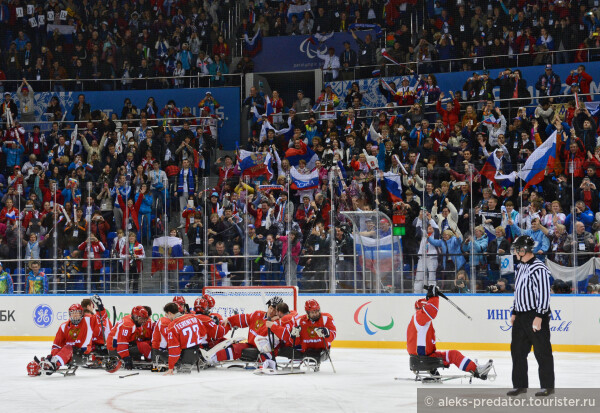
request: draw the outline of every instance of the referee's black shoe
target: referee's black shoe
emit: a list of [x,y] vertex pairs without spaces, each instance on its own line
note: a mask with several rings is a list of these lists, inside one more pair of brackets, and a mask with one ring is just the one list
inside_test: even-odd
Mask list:
[[541,391],[535,393],[535,396],[538,397],[545,397],[551,395],[555,393],[555,389],[553,388],[547,388],[545,389],[541,389]]
[[507,396],[516,396],[520,394],[527,393],[527,388],[513,388],[513,389],[507,392]]

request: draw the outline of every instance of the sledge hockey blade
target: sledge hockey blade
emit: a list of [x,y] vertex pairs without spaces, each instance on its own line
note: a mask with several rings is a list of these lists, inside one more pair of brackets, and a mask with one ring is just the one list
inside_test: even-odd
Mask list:
[[138,372],[134,372],[136,373],[132,373],[124,375],[119,376],[120,379],[124,378],[137,375],[141,374]]

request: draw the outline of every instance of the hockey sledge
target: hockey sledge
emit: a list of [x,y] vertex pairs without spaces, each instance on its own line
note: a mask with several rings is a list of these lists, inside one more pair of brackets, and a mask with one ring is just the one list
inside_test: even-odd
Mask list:
[[51,362],[47,360],[43,356],[40,361],[36,355],[33,360],[40,365],[41,369],[41,375],[45,375],[49,376],[53,374],[59,374],[65,377],[71,376],[75,376],[75,373],[79,366],[72,363],[70,363],[64,366],[60,366],[59,368],[55,369]]
[[[446,381],[460,379],[468,379],[471,385],[474,374],[441,375],[437,369],[446,369],[443,359],[439,358],[426,356],[410,355],[410,370],[415,374],[415,378],[404,378],[396,377],[395,380],[404,380],[420,382],[424,384],[441,384]],[[487,373],[487,380],[494,381],[496,377],[495,367],[492,366],[493,373]]]

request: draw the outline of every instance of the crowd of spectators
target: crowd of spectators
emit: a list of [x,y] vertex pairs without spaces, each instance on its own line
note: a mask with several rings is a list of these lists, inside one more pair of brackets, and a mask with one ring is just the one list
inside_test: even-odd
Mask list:
[[[47,133],[36,127],[27,132],[18,122],[32,120],[26,104],[33,89],[26,75],[17,85],[20,107],[6,95],[1,107],[4,131],[0,159],[0,258],[6,261],[0,272],[0,290],[4,291],[3,269],[15,274],[18,256],[34,264],[25,286],[30,291],[41,291],[48,286],[41,268],[49,268],[55,253],[76,260],[66,261],[56,277],[85,272],[87,263],[76,258],[90,258],[94,284],[106,265],[100,258],[115,257],[115,273],[130,272],[134,292],[153,238],[166,234],[182,239],[195,275],[187,287],[194,290],[201,288],[207,276],[210,283],[299,284],[303,290],[330,291],[331,250],[335,250],[336,288],[341,291],[375,287],[359,261],[358,284],[354,277],[352,224],[343,211],[379,211],[391,217],[396,210],[408,217],[403,246],[405,288],[419,290],[425,281],[442,283],[449,290],[469,292],[475,278],[477,290],[504,291],[510,288],[510,274],[500,274],[500,257],[509,253],[510,240],[524,232],[536,240],[535,254],[566,266],[583,265],[600,251],[600,220],[598,186],[600,182],[600,151],[597,116],[586,108],[591,77],[582,65],[574,66],[568,80],[581,101],[558,96],[561,80],[548,64],[538,79],[522,79],[519,71],[506,70],[493,80],[486,71],[473,73],[460,92],[446,100],[433,74],[415,82],[403,77],[401,85],[381,85],[379,89],[390,101],[385,110],[374,112],[362,105],[364,92],[355,83],[345,96],[338,96],[327,86],[313,103],[300,89],[294,102],[284,102],[276,90],[268,96],[272,113],[256,117],[267,111],[266,93],[253,87],[242,105],[257,109],[248,113],[249,136],[242,148],[253,153],[271,153],[273,175],[263,174],[245,180],[235,157],[212,159],[214,120],[158,120],[187,116],[189,108],[179,110],[174,100],[159,109],[151,96],[147,102],[125,101],[121,116],[111,120],[86,102],[83,93],[70,114],[78,124],[77,135],[68,123],[55,122]],[[499,174],[509,177],[555,130],[557,134],[557,162],[545,169],[543,182],[526,189],[520,180],[497,187],[480,172],[491,157]],[[381,239],[392,233],[387,220],[369,219],[357,226],[364,237]],[[318,172],[317,188],[295,189],[288,179],[293,167],[295,177]],[[391,196],[382,172],[401,177],[401,202]],[[528,109],[527,80],[543,95],[534,111]],[[208,92],[199,105],[206,116],[219,106]],[[387,272],[381,278],[388,291],[399,291],[399,270],[393,281]],[[492,89],[499,85],[501,98],[514,101],[514,107],[495,102]],[[61,119],[61,108],[56,99],[48,110]],[[204,177],[213,176],[217,183],[206,189]],[[258,2],[256,10],[266,10],[273,2]],[[169,27],[180,13],[171,9],[163,14],[173,16]],[[564,114],[559,113],[559,103],[568,105]],[[146,13],[144,0],[134,3]],[[0,0],[0,10],[20,3],[5,4]],[[335,110],[345,101],[346,110]],[[63,4],[50,1],[53,9]],[[76,6],[85,10],[87,1]],[[10,33],[11,24],[1,29]],[[126,1],[123,8],[133,11]]]
[[1,0],[0,5],[0,89],[15,91],[20,80],[24,77],[34,84],[36,91],[93,90],[175,88],[189,84],[189,78],[140,80],[146,78],[201,75],[199,86],[218,86],[224,84],[224,77],[229,73],[232,55],[229,44],[225,40],[225,21],[235,2],[230,0],[209,1],[189,0],[158,1],[154,0],[126,1],[88,0],[84,1],[62,0],[11,1]]

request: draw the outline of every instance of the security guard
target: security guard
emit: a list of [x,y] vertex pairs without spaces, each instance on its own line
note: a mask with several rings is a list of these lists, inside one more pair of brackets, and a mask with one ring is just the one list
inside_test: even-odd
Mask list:
[[550,317],[550,272],[544,263],[537,258],[533,253],[535,242],[530,236],[522,235],[515,240],[512,247],[512,252],[519,262],[515,276],[515,284],[514,303],[511,317],[512,331],[511,353],[513,365],[512,375],[513,387],[506,395],[514,396],[527,392],[528,384],[528,373],[527,357],[533,344],[534,354],[539,366],[539,375],[541,391],[534,393],[539,397],[547,396],[554,393],[555,380],[553,359],[549,325]]

